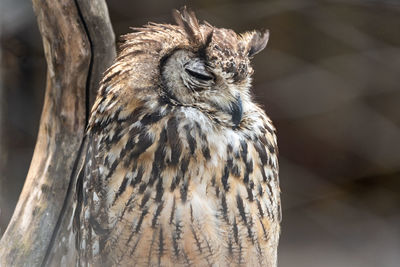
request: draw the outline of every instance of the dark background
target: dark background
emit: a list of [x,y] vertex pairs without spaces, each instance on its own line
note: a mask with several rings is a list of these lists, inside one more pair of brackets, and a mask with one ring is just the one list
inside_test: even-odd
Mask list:
[[[267,49],[255,58],[254,94],[258,102],[262,104],[278,129],[283,212],[282,234],[279,252],[279,266],[399,266],[400,258],[400,1],[394,0],[337,0],[223,1],[160,1],[150,0],[142,1],[114,0],[108,2],[111,19],[117,37],[130,31],[128,27],[144,25],[147,21],[172,23],[171,9],[187,5],[197,12],[197,17],[219,27],[231,28],[238,32],[254,29],[270,29],[271,35]],[[7,179],[0,187],[0,235],[4,231],[17,199],[30,164],[36,138],[44,93],[46,68],[40,36],[30,0],[0,0],[1,39],[0,98],[0,161],[1,175]]]

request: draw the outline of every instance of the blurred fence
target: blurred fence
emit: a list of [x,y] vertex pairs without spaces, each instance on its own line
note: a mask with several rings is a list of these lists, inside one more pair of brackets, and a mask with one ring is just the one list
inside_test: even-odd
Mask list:
[[[266,50],[255,58],[254,96],[263,105],[278,129],[283,210],[283,225],[279,256],[280,266],[398,266],[400,261],[400,29],[400,1],[342,0],[219,1],[140,1],[108,1],[112,21],[117,36],[129,32],[129,26],[139,26],[151,21],[172,23],[171,10],[185,4],[195,10],[199,18],[219,27],[232,28],[238,32],[258,28],[269,28],[271,33],[270,42]],[[16,202],[29,165],[35,141],[43,97],[46,70],[41,41],[30,2],[21,0],[3,0],[1,4],[1,80],[0,84],[1,108],[0,115],[1,129],[1,175],[7,177],[7,182],[0,185],[0,234],[4,229]]]

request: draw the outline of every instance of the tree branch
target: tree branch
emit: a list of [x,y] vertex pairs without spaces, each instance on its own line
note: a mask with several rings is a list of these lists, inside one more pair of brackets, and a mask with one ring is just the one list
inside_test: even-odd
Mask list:
[[108,67],[115,56],[114,37],[107,10],[104,0],[91,1],[87,0],[32,0],[42,38],[48,68],[46,90],[44,103],[36,146],[26,181],[10,223],[0,242],[0,266],[40,266],[46,260],[46,256],[57,231],[56,226],[62,217],[61,211],[70,210],[64,205],[69,204],[67,192],[73,183],[74,175],[74,169],[80,157],[79,153],[89,112],[101,74]]

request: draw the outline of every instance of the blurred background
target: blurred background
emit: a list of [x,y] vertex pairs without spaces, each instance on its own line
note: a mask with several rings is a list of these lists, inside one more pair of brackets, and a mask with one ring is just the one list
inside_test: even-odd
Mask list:
[[[231,28],[238,32],[254,29],[269,29],[271,34],[267,49],[255,58],[254,96],[262,104],[278,129],[283,213],[282,233],[279,251],[279,266],[399,266],[400,258],[400,0],[319,0],[242,1],[238,0],[211,1],[207,0],[189,1],[175,0],[161,1],[151,0],[141,1],[108,1],[109,10],[116,36],[129,32],[129,27],[143,25],[149,21],[172,23],[171,9],[186,5],[196,11],[198,18],[219,27]],[[29,167],[37,134],[45,86],[46,65],[40,36],[30,0],[0,0],[0,61],[0,175],[7,178],[0,185],[0,237],[13,211]]]

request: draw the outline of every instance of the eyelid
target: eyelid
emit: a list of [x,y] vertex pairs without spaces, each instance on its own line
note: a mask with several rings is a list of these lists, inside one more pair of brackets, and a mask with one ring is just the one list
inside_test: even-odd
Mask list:
[[207,70],[205,66],[205,63],[199,59],[195,59],[188,62],[184,65],[185,71],[190,75],[198,79],[208,81],[214,79],[213,75],[209,72]]
[[203,80],[208,81],[213,79],[213,77],[208,75],[209,74],[204,75],[203,73],[198,73],[200,72],[193,71],[187,68],[184,70],[192,76],[199,79]]

